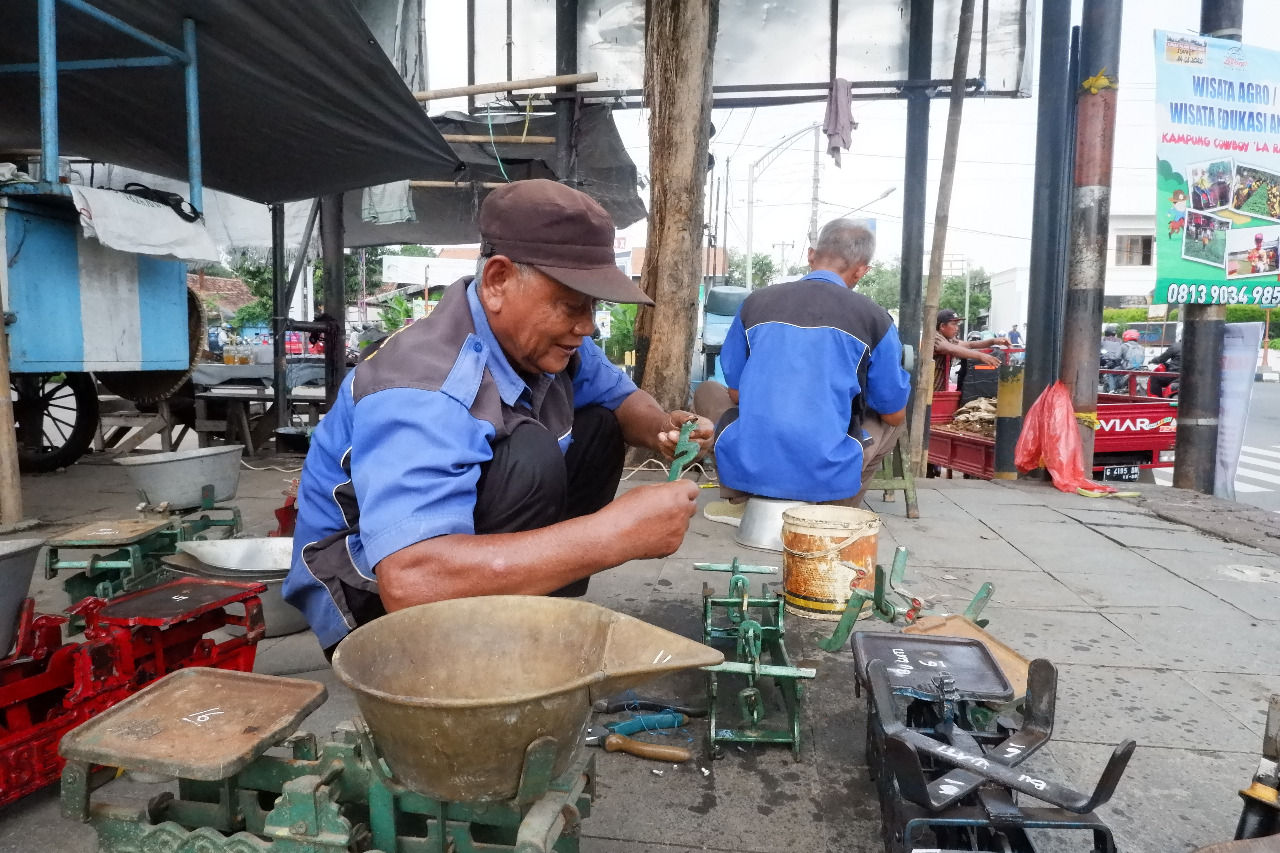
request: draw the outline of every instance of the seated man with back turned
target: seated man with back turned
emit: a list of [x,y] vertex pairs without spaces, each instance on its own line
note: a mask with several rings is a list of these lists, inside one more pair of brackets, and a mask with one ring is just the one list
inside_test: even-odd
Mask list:
[[894,447],[903,426],[910,385],[897,332],[889,313],[853,287],[868,272],[875,245],[874,235],[862,225],[843,219],[826,224],[808,255],[811,272],[804,278],[755,291],[746,298],[730,328],[720,356],[728,388],[712,381],[702,383],[695,394],[695,412],[717,421],[715,452],[723,496],[738,504],[737,509],[719,504],[706,515],[731,523],[746,495],[858,506],[881,459]]
[[[607,213],[585,194],[551,181],[527,179],[496,189],[485,199],[478,219],[482,242],[480,271],[449,286],[433,313],[388,337],[347,375],[334,406],[316,430],[300,481],[293,562],[284,589],[286,598],[304,612],[327,655],[349,631],[387,612],[427,602],[491,594],[582,595],[591,574],[636,559],[667,556],[680,546],[695,508],[698,487],[686,480],[637,487],[616,498],[626,444],[650,448],[670,458],[689,412],[665,412],[591,343],[596,300],[653,304],[614,264],[614,226]],[[710,444],[713,424],[703,420],[691,436],[702,445]]]

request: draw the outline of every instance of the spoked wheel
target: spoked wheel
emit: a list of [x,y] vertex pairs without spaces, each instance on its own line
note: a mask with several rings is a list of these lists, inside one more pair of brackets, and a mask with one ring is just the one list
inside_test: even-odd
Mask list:
[[17,432],[19,464],[20,470],[27,473],[49,472],[72,464],[86,452],[92,443],[99,415],[96,385],[89,373],[60,373],[56,374],[11,374],[11,389]]

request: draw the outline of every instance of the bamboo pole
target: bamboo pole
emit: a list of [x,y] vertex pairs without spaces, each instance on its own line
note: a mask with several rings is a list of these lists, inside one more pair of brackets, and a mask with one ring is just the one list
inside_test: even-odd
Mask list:
[[531,78],[424,91],[414,93],[415,99],[421,102],[457,97],[484,94],[490,94],[556,86],[594,83],[598,81],[598,75],[593,72],[585,73]]
[[9,530],[16,529],[23,520],[23,512],[18,459],[18,451],[14,412],[9,392],[10,382],[8,336],[6,331],[0,326],[0,386],[6,390],[0,402],[0,526]]
[[449,143],[472,143],[525,144],[555,144],[556,137],[550,136],[495,135],[491,136],[482,134],[443,134],[443,139]]
[[973,26],[975,0],[962,0],[951,93],[939,188],[919,350],[920,357],[911,423],[911,442],[912,462],[916,476],[926,476],[927,450],[926,438],[930,423],[929,411],[934,384],[933,344],[942,283],[942,271],[965,91],[964,82],[966,78]]

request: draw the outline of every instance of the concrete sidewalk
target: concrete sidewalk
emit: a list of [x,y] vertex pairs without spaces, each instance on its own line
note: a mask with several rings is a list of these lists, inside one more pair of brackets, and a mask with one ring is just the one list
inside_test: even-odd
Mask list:
[[[899,543],[911,551],[906,584],[942,612],[960,612],[985,580],[997,588],[986,612],[992,633],[1027,657],[1046,657],[1059,666],[1058,720],[1053,740],[1032,766],[1078,788],[1092,788],[1114,744],[1132,736],[1140,745],[1115,798],[1103,811],[1124,851],[1182,851],[1230,838],[1239,812],[1239,796],[1257,764],[1267,696],[1280,689],[1280,557],[1261,549],[1225,541],[1158,517],[1135,503],[1065,495],[1043,484],[929,480],[920,490],[921,520],[906,520],[901,502],[884,504],[876,492],[868,505],[881,514],[880,559],[887,563]],[[704,850],[764,853],[880,851],[879,806],[864,764],[865,698],[854,698],[852,653],[824,653],[816,647],[833,625],[793,618],[788,624],[791,656],[819,668],[804,707],[804,757],[796,764],[785,748],[728,748],[723,761],[706,760],[704,720],[666,738],[695,748],[696,761],[677,767],[602,752],[598,757],[597,801],[584,826],[583,853],[650,853]],[[593,578],[588,599],[695,638],[700,632],[702,583],[724,590],[727,577],[694,572],[692,561],[732,559],[780,565],[780,556],[734,546],[731,528],[697,517],[681,550],[668,559],[633,562]],[[64,474],[24,479],[29,509],[65,524],[130,515],[134,500],[115,468],[77,465]],[[0,851],[89,851],[95,849],[91,831],[58,817],[56,788],[0,810]],[[339,721],[357,713],[351,695],[334,680],[309,633],[262,643],[257,669],[319,680],[328,686],[330,699],[303,727],[324,736]],[[270,528],[286,472],[245,472],[239,500],[249,528],[260,535]],[[693,705],[706,703],[702,677],[687,672],[640,691]],[[39,578],[35,588],[43,609],[61,605],[61,589]],[[623,483],[627,489],[650,477],[642,472]],[[872,620],[866,630],[897,630]],[[1063,849],[1088,849],[1083,837]]]

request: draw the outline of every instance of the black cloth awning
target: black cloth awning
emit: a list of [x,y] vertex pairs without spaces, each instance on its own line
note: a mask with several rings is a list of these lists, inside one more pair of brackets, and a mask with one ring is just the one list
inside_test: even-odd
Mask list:
[[[411,194],[418,222],[394,224],[374,224],[361,220],[361,192],[351,192],[344,201],[345,234],[348,247],[413,243],[453,244],[478,242],[478,210],[488,191],[479,184],[541,178],[564,181],[598,201],[621,230],[648,215],[638,192],[638,170],[627,152],[615,124],[611,109],[602,103],[580,107],[572,130],[576,154],[570,176],[557,174],[555,144],[459,143],[454,146],[468,167],[456,188],[415,188]],[[496,115],[489,118],[450,112],[432,118],[440,133],[479,136],[551,136],[556,133],[554,115]]]
[[[197,21],[204,183],[209,187],[263,203],[299,200],[402,179],[451,180],[461,163],[413,97],[348,0],[90,0],[96,7],[180,49],[184,17]],[[186,118],[182,67],[174,66],[62,72],[59,76],[61,154],[122,165],[182,180],[187,179]],[[154,50],[71,7],[57,5],[58,56],[60,61],[156,55]],[[0,152],[40,147],[38,76],[33,73],[0,74]],[[0,9],[0,64],[37,62],[36,0],[3,0]]]

